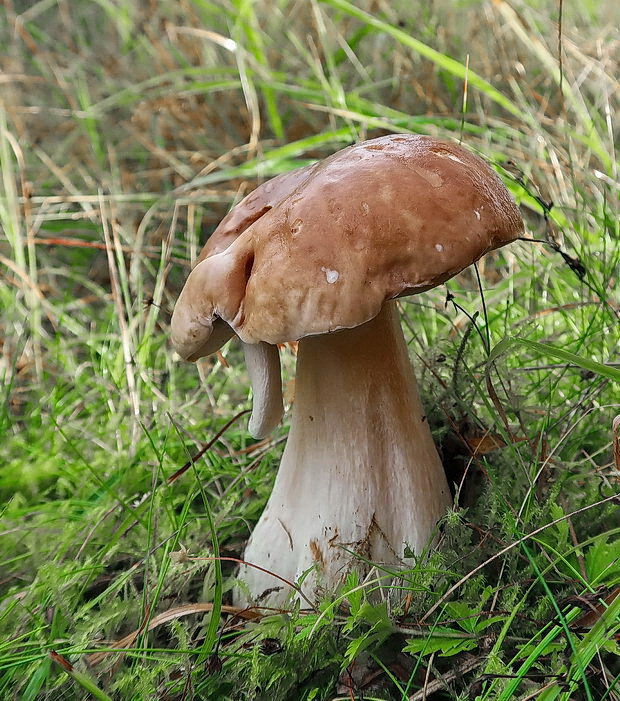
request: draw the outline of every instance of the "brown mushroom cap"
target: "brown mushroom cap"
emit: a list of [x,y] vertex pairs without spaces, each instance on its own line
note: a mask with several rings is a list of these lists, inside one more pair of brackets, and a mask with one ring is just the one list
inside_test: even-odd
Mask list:
[[[276,197],[265,204],[264,194],[257,198],[256,211],[262,211],[238,236],[248,215],[230,213],[229,225],[239,216],[239,224],[224,228],[193,270],[177,304],[173,318],[173,343],[187,331],[189,321],[196,335],[205,334],[216,318],[224,320],[246,343],[266,342],[272,344],[357,326],[375,317],[387,299],[418,293],[441,284],[491,250],[506,244],[520,236],[524,228],[517,207],[499,178],[483,160],[454,143],[416,135],[390,135],[345,148],[316,165],[295,171],[290,180],[281,175]],[[177,313],[184,318],[184,329],[174,322]]]
[[[187,282],[175,307],[172,323],[172,342],[179,355],[189,361],[195,361],[218,350],[235,335],[234,330],[219,317],[212,318],[206,311],[203,304],[210,304],[203,293],[206,284],[200,272],[205,271],[208,277],[213,277],[214,271],[204,267],[197,271],[196,269],[206,258],[224,252],[238,236],[291,192],[306,176],[315,165],[310,165],[279,175],[260,185],[231,209],[218,225],[203,247],[196,262],[193,272]],[[230,283],[223,282],[225,287]]]
[[281,174],[263,183],[245,197],[226,214],[204,245],[196,262],[198,264],[207,257],[224,251],[241,233],[276,205],[303,181],[316,164],[314,164]]

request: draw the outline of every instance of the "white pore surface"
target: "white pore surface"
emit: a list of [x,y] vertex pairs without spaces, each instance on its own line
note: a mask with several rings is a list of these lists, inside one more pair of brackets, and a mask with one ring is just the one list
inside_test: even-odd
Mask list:
[[[402,565],[406,546],[417,553],[429,544],[436,524],[450,503],[449,489],[420,401],[394,303],[388,303],[378,317],[357,329],[303,339],[299,343],[295,397],[291,427],[288,440],[271,497],[247,545],[243,558],[294,582],[309,568],[314,568],[301,587],[311,600],[323,590],[334,591],[352,567],[365,572],[369,567],[354,554],[395,567]],[[291,589],[272,576],[244,566],[239,575],[248,585],[252,599],[266,605],[283,605]],[[248,603],[246,594],[237,593],[238,604]],[[261,598],[262,593],[276,586],[282,588]]]

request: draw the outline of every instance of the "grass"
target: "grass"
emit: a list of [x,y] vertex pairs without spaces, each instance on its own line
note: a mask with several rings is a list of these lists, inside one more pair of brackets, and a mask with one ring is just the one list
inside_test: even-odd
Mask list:
[[[10,699],[423,699],[620,699],[620,539],[618,469],[612,424],[618,409],[618,227],[616,213],[617,3],[483,2],[368,3],[229,0],[134,3],[7,0],[0,11],[2,94],[0,98],[0,345],[0,494],[0,697]],[[518,243],[479,263],[459,276],[443,287],[402,303],[403,320],[434,432],[459,499],[443,525],[440,547],[422,558],[377,604],[376,591],[392,576],[377,566],[364,582],[352,575],[341,590],[314,609],[231,614],[229,595],[242,547],[269,494],[286,433],[286,423],[271,440],[255,443],[246,433],[247,381],[240,352],[233,343],[218,357],[187,366],[174,358],[167,341],[170,314],[181,284],[204,239],[231,205],[262,179],[312,161],[358,139],[393,131],[425,133],[460,140],[493,162],[522,207],[528,236],[554,244]],[[289,349],[283,355],[290,400],[295,358]]]

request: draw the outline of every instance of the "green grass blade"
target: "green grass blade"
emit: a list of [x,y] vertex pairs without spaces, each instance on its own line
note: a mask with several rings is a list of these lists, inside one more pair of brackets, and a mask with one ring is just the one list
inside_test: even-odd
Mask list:
[[62,656],[52,651],[50,654],[51,659],[55,662],[80,686],[93,697],[99,701],[113,701],[113,699],[97,686],[93,680],[87,675],[79,671]]
[[572,651],[572,655],[578,666],[577,674],[583,683],[583,687],[588,701],[593,701],[592,693],[585,673],[587,667],[587,663],[583,664],[576,647],[574,636],[569,628],[568,623],[544,576],[542,575],[534,557],[526,543],[522,543],[521,547],[526,554],[535,573],[544,590],[547,597],[556,613],[565,636]]
[[[570,683],[575,683],[592,661],[595,655],[599,652],[606,641],[614,639],[620,630],[620,595],[615,598],[604,611],[590,630],[577,644],[573,654],[571,667],[567,676]],[[567,701],[570,697],[565,695]]]
[[[238,21],[242,23],[245,35],[248,41],[250,51],[258,65],[267,68],[268,62],[264,48],[263,34],[260,29],[258,19],[254,10],[256,3],[252,0],[238,0],[235,4],[238,10]],[[284,140],[284,127],[279,111],[275,91],[267,81],[260,85],[270,125],[275,136],[280,141]]]
[[22,701],[36,701],[46,679],[49,677],[51,668],[51,661],[48,657],[43,659],[36,669],[23,692]]
[[620,382],[620,369],[606,365],[547,343],[515,337],[502,340],[492,349],[487,362],[487,373],[494,361],[502,355],[506,354],[516,347],[521,346],[541,355],[550,357],[598,374],[614,382]]
[[405,46],[431,61],[439,67],[454,76],[464,81],[467,79],[469,86],[477,89],[514,116],[523,117],[523,112],[508,98],[483,78],[460,62],[436,50],[391,24],[372,15],[344,0],[322,0],[320,1],[351,16],[391,36]]
[[177,189],[183,191],[240,177],[272,176],[292,169],[301,164],[292,164],[290,160],[310,150],[332,144],[344,143],[352,143],[355,139],[354,131],[349,126],[340,129],[325,132],[292,142],[284,146],[273,149],[260,158],[253,159],[239,166],[229,168],[196,178]]

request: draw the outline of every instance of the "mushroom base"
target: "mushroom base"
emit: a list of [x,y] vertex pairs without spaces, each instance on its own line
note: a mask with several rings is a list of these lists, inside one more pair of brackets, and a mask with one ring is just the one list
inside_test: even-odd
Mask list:
[[[298,350],[295,399],[289,436],[271,497],[246,547],[244,559],[293,582],[311,568],[301,587],[310,599],[339,587],[350,570],[368,571],[367,559],[396,569],[406,564],[406,547],[417,554],[429,545],[437,522],[451,502],[447,481],[422,408],[395,303],[390,301],[376,318],[355,329],[301,339]],[[246,583],[253,600],[275,607],[285,602],[291,591],[279,580],[254,568],[242,566],[239,577]],[[238,604],[248,603],[245,591],[236,591]]]

